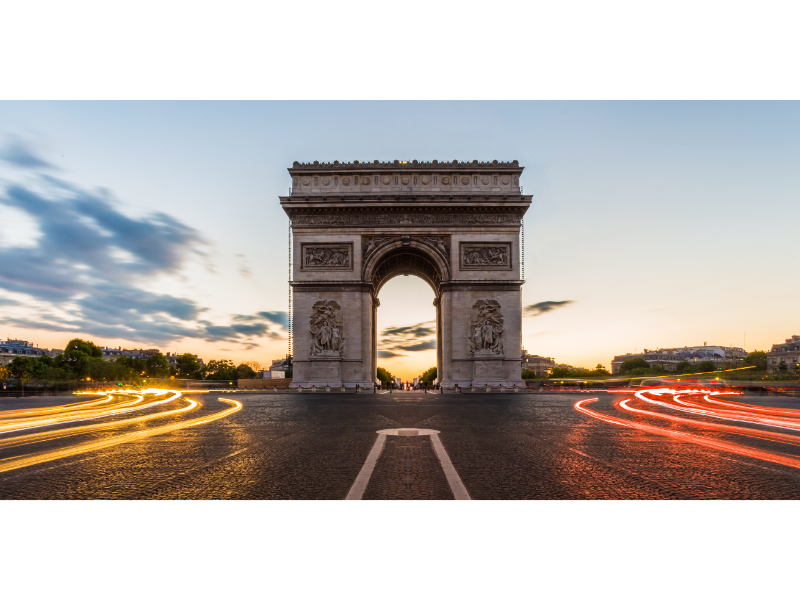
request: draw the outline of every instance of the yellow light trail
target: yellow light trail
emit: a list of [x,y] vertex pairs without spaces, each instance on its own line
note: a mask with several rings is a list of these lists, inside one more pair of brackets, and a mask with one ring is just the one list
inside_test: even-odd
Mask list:
[[212,422],[221,419],[241,410],[242,403],[234,399],[218,398],[219,401],[231,404],[232,407],[222,411],[206,417],[200,417],[179,423],[161,426],[142,431],[125,434],[97,441],[85,442],[60,450],[45,452],[24,457],[0,460],[0,473],[55,460],[66,458],[80,454],[100,450],[121,444],[138,441],[149,437],[168,433],[182,429]]
[[[143,401],[144,396],[136,393],[136,400],[118,405],[114,408],[108,409],[84,411],[78,411],[77,414],[67,413],[56,417],[35,419],[28,421],[12,421],[5,425],[0,420],[0,434],[14,432],[60,424],[70,423],[109,417],[150,408],[175,400],[181,396],[181,392],[172,392],[174,396],[139,406],[135,406]],[[163,390],[158,390],[162,394],[171,392]]]
[[187,406],[169,411],[141,416],[108,423],[104,423],[80,426],[62,430],[50,431],[23,435],[5,439],[0,439],[0,449],[50,441],[56,439],[95,432],[144,422],[152,419],[169,417],[191,411],[198,406],[198,402],[188,398],[182,398],[189,403]]
[[0,412],[0,422],[4,422],[7,420],[39,415],[46,414],[55,414],[59,412],[79,410],[92,406],[109,402],[113,399],[113,395],[109,394],[104,399],[88,402],[82,402],[54,407],[44,407],[33,409],[21,409],[5,411]]
[[116,405],[115,408],[110,410],[105,407],[102,409],[69,411],[57,416],[41,416],[37,418],[26,420],[11,419],[9,420],[0,420],[0,434],[39,427],[44,427],[50,425],[68,423],[77,420],[82,420],[86,418],[96,418],[100,415],[113,414],[113,411],[127,408],[138,404],[145,400],[143,396],[139,395],[132,401]]

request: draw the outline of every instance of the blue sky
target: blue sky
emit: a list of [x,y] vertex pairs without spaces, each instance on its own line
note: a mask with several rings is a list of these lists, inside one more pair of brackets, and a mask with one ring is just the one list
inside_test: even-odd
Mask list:
[[[44,346],[61,347],[74,333],[113,346],[149,345],[216,358],[270,360],[286,353],[282,314],[287,304],[287,221],[277,201],[290,185],[286,169],[295,160],[517,160],[526,167],[521,184],[535,199],[526,219],[526,280],[523,305],[571,301],[524,319],[523,340],[528,351],[580,366],[608,365],[613,355],[636,349],[708,343],[742,345],[745,329],[748,349],[762,349],[800,331],[796,307],[799,290],[795,224],[800,216],[800,105],[796,102],[2,102],[0,117],[0,336],[25,337]],[[412,376],[434,358],[427,323],[434,315],[424,284],[411,277],[397,279],[381,293],[380,330],[388,330],[381,349],[405,356],[383,360],[396,375]]]

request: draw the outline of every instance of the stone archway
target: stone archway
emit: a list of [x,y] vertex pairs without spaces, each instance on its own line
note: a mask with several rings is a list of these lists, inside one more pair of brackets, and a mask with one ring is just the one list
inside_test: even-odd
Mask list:
[[442,282],[450,281],[450,272],[444,251],[445,247],[439,248],[428,239],[416,239],[412,236],[385,236],[378,245],[373,237],[366,243],[371,252],[364,254],[364,266],[363,279],[372,283],[372,342],[371,347],[372,371],[377,372],[377,311],[380,305],[378,297],[381,289],[392,278],[402,275],[415,275],[430,285],[434,293],[434,305],[436,309],[437,354],[437,372],[441,372],[441,306]]
[[445,387],[493,384],[522,385],[520,361],[521,323],[519,245],[520,223],[532,197],[522,195],[518,180],[523,168],[516,163],[463,163],[339,163],[294,164],[289,170],[292,177],[292,193],[280,201],[292,222],[294,322],[295,330],[293,387],[338,386],[370,388],[375,383],[377,363],[376,312],[379,306],[378,293],[385,283],[399,274],[415,274],[434,289],[437,318],[437,364],[440,383]]

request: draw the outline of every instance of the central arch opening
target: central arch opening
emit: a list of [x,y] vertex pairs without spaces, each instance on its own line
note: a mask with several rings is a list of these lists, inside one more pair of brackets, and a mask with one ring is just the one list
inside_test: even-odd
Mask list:
[[430,368],[437,366],[437,319],[436,308],[433,303],[435,296],[434,291],[428,283],[418,276],[401,276],[395,276],[385,282],[379,294],[380,306],[377,312],[377,366],[385,369],[394,376],[399,378],[404,382],[411,382]]
[[364,269],[364,279],[371,282],[375,308],[372,340],[374,373],[380,366],[404,382],[411,382],[432,367],[437,367],[437,377],[430,382],[438,381],[441,376],[440,326],[441,322],[440,297],[442,283],[449,280],[448,250],[442,238],[428,237],[400,236],[395,239],[376,240],[377,249],[367,253]]

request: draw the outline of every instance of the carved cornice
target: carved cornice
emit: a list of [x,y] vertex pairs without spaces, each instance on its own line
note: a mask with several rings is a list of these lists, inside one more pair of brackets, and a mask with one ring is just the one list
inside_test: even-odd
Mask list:
[[371,293],[373,289],[372,283],[364,283],[357,281],[346,281],[342,282],[332,281],[292,281],[288,283],[298,291],[309,292],[322,292],[326,293],[341,292],[358,292]]
[[379,161],[367,162],[354,161],[350,162],[341,162],[337,160],[329,163],[315,161],[307,163],[294,162],[292,167],[287,170],[291,173],[311,170],[315,171],[324,170],[338,170],[342,169],[371,171],[378,170],[435,170],[446,171],[456,169],[460,170],[511,169],[519,170],[525,168],[519,166],[519,160],[505,162],[496,160],[490,161],[440,161],[436,160],[430,161],[420,161],[416,160],[383,162]]
[[440,287],[442,292],[466,291],[469,292],[504,291],[519,292],[524,281],[496,281],[445,281],[441,282]]

